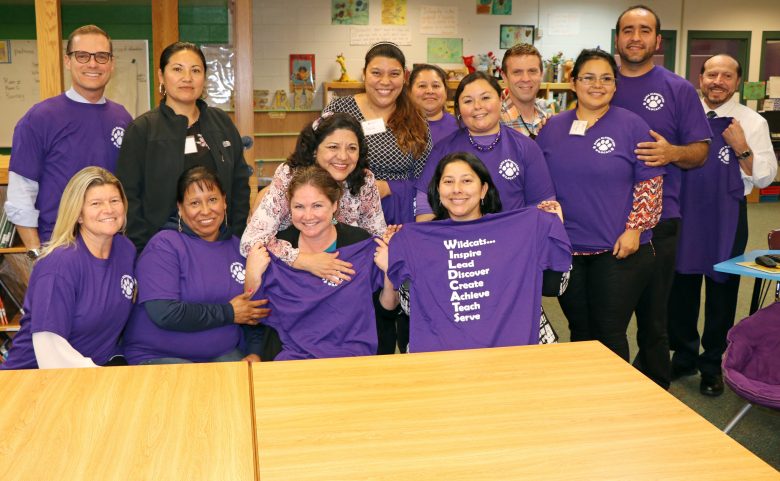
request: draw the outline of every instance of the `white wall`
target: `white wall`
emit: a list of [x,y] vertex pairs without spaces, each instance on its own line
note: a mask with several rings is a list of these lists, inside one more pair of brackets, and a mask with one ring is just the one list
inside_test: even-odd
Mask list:
[[[608,51],[612,42],[611,33],[618,15],[628,6],[636,4],[638,0],[546,0],[533,2],[514,0],[512,16],[475,15],[475,0],[408,0],[407,18],[412,34],[412,46],[401,46],[407,58],[407,66],[427,61],[427,36],[419,33],[419,15],[421,5],[457,6],[459,10],[459,37],[463,38],[464,55],[493,52],[501,58],[503,51],[498,48],[500,24],[527,24],[541,27],[542,36],[535,44],[546,59],[561,50],[566,57],[575,57],[582,48],[599,46]],[[254,20],[254,89],[288,89],[288,54],[315,54],[318,94],[315,105],[319,105],[321,82],[338,78],[340,72],[335,60],[336,55],[343,52],[346,56],[348,72],[352,77],[360,80],[366,46],[349,46],[349,25],[330,25],[330,0],[289,0],[285,1],[255,0],[253,8]],[[663,29],[678,30],[677,72],[684,72],[687,30],[752,30],[749,80],[757,80],[759,72],[762,31],[780,31],[780,11],[777,0],[747,0],[739,3],[729,0],[663,0],[646,2],[661,16]],[[552,35],[548,33],[550,14],[570,14],[579,20],[579,35]],[[381,0],[370,0],[370,25],[381,25]]]

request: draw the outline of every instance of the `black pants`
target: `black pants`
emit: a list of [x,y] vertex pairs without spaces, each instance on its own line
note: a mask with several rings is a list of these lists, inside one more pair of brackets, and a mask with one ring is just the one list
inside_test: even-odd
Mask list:
[[630,319],[640,295],[651,277],[653,260],[652,248],[650,244],[642,244],[637,252],[625,259],[618,260],[609,252],[588,256],[574,256],[573,265],[567,290],[558,300],[569,323],[572,341],[597,340],[627,361],[629,360],[629,351],[626,333]]
[[652,244],[655,252],[655,257],[651,281],[642,293],[636,308],[638,352],[633,364],[638,370],[665,389],[669,388],[671,377],[670,350],[668,332],[667,309],[670,291],[673,280],[680,226],[680,219],[668,219],[659,222],[653,230]]
[[[716,375],[721,373],[721,360],[727,344],[726,337],[728,330],[734,325],[740,280],[740,276],[730,275],[724,284],[699,274],[684,274],[676,273],[669,303],[669,327],[670,347],[674,352],[672,363],[683,368],[697,368],[704,374]],[[740,203],[739,219],[730,258],[743,254],[748,239],[747,213],[745,201]],[[702,276],[705,280],[705,317],[704,328],[701,339],[697,328],[700,303]],[[699,353],[700,343],[704,350]]]

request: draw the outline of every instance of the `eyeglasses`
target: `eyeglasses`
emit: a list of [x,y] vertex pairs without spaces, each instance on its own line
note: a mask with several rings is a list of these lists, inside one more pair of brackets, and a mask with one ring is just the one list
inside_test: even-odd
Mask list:
[[98,52],[92,53],[84,51],[74,51],[66,53],[68,56],[72,55],[78,63],[85,64],[90,61],[91,57],[94,57],[95,61],[99,64],[105,64],[109,62],[113,56],[113,54],[109,52]]
[[593,75],[586,75],[581,77],[577,77],[578,81],[585,85],[594,85],[598,83],[609,86],[615,84],[615,77],[611,76],[607,76],[597,77]]

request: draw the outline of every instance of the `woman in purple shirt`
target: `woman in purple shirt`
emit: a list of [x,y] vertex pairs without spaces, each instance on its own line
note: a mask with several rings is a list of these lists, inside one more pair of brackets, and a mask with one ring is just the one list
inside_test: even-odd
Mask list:
[[433,145],[443,138],[458,130],[458,124],[455,118],[444,108],[448,97],[448,90],[446,80],[446,74],[440,66],[426,64],[415,64],[409,78],[409,84],[410,96],[412,100],[425,116],[430,130]]
[[120,354],[118,340],[131,311],[135,289],[133,274],[135,249],[130,241],[120,233],[126,225],[127,200],[118,179],[105,169],[93,166],[83,169],[74,175],[65,187],[51,239],[36,262],[25,298],[21,329],[15,337],[7,360],[0,368],[11,369],[86,367],[126,364]]
[[[203,166],[197,166],[183,173],[178,180],[176,193],[178,217],[170,220],[149,242],[139,257],[136,270],[139,290],[138,301],[124,335],[125,354],[130,364],[158,364],[250,360],[259,361],[259,345],[244,346],[241,325],[256,325],[270,310],[262,307],[267,300],[250,300],[252,292],[244,293],[244,260],[239,251],[239,239],[232,234],[226,222],[226,197],[216,173]],[[254,354],[245,357],[247,351]]]
[[639,296],[650,278],[653,261],[650,229],[657,223],[661,213],[662,180],[663,168],[647,167],[633,152],[638,142],[650,141],[648,125],[635,113],[609,104],[616,90],[617,68],[613,57],[603,50],[582,50],[574,65],[572,83],[578,99],[577,108],[552,117],[536,139],[544,154],[550,169],[558,199],[565,213],[564,225],[571,241],[574,257],[569,286],[559,300],[570,327],[572,341],[598,340],[627,361],[629,357],[626,329]]

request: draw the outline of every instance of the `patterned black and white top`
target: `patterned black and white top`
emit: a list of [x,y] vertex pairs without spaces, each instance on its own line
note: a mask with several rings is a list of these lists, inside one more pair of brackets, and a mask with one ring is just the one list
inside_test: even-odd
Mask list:
[[[375,177],[380,180],[399,180],[416,179],[422,172],[427,158],[433,146],[429,131],[427,135],[427,145],[422,155],[418,158],[414,158],[412,154],[405,153],[400,150],[394,134],[388,127],[383,133],[366,136],[368,150],[369,166]],[[323,112],[341,112],[350,114],[360,122],[366,120],[353,96],[349,96],[336,99],[326,106]]]

